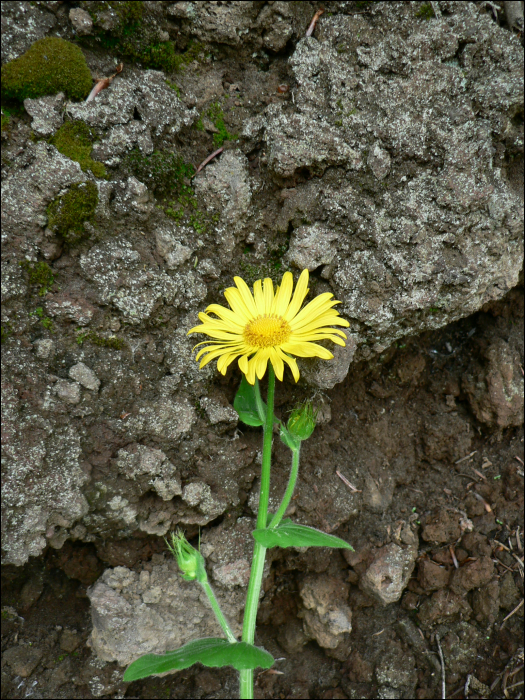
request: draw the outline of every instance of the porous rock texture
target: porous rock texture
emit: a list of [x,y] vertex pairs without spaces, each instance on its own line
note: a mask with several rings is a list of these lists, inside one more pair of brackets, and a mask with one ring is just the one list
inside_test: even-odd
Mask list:
[[[239,373],[234,367],[222,379],[211,364],[199,371],[187,333],[209,303],[225,303],[222,293],[238,273],[249,282],[268,275],[278,282],[284,270],[310,269],[312,293],[332,292],[342,303],[337,309],[350,323],[346,348],[335,348],[333,362],[300,361],[302,390],[329,390],[345,379],[352,364],[382,353],[398,339],[445,326],[497,301],[518,284],[522,261],[523,54],[519,40],[471,2],[441,2],[442,16],[422,20],[411,3],[372,3],[365,13],[355,12],[355,3],[329,2],[313,36],[304,36],[314,9],[311,3],[154,3],[159,32],[176,39],[181,53],[192,39],[206,46],[180,74],[128,62],[107,88],[88,103],[65,102],[62,94],[27,101],[24,115],[11,117],[2,137],[5,154],[2,164],[2,409],[5,414],[3,474],[3,554],[5,563],[21,566],[50,547],[59,549],[68,541],[89,543],[165,534],[179,524],[194,528],[241,514],[256,501],[259,435],[239,433],[232,404]],[[160,558],[139,572],[122,566],[106,571],[89,593],[93,610],[93,648],[102,659],[126,664],[140,653],[174,647],[196,635],[216,632],[206,601],[192,583],[179,580],[173,562]],[[116,58],[89,36],[107,28],[104,17],[57,3],[5,3],[4,61],[20,56],[35,40],[58,31],[68,40],[79,38],[95,81],[114,72]],[[463,390],[478,421],[498,430],[523,423],[523,375],[519,368],[519,343],[513,332],[487,346],[463,378]],[[234,625],[238,624],[249,568],[249,518],[237,520],[235,537],[213,526],[202,541],[212,577]],[[352,630],[346,590],[330,603],[326,585],[312,578],[301,585],[303,627],[297,647],[314,638],[325,648],[336,649]],[[386,606],[400,598],[414,567],[418,546],[409,540],[389,543],[362,562],[361,589]],[[48,228],[48,206],[76,183],[95,182],[99,197],[97,209],[74,246]],[[298,507],[304,520],[333,531],[357,515],[357,492],[342,488],[332,471]],[[227,122],[224,151],[192,179],[185,173],[160,197],[156,170],[142,182],[130,165],[130,154],[146,163],[157,153],[176,155],[197,166],[225,135],[217,104]],[[109,176],[98,179],[46,141],[65,120],[81,120],[93,130],[92,158],[104,163]],[[471,446],[460,416],[445,414],[449,443],[429,430],[423,445],[426,459],[456,461]],[[364,468],[364,497],[373,512],[382,513],[392,500],[394,480],[373,477]],[[394,687],[414,690],[413,662],[403,678],[394,678],[395,652],[375,672],[387,698]],[[397,371],[401,383],[414,381],[426,364],[420,357]],[[452,616],[471,610],[463,597],[447,601]],[[433,625],[436,607],[429,604],[418,612],[423,624]],[[316,522],[316,502],[334,503],[323,523]],[[36,266],[46,263],[47,279],[35,275]],[[279,75],[267,70],[272,60],[279,61]],[[443,607],[441,588],[432,595]],[[492,569],[479,584],[489,586]]]

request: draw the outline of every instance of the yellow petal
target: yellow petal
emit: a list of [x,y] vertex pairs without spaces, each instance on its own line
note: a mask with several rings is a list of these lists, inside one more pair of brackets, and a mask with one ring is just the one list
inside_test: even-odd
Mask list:
[[298,382],[300,375],[296,360],[282,352],[279,348],[275,348],[277,353],[282,360],[288,364],[291,370],[295,381]]
[[315,341],[320,340],[329,340],[341,346],[346,346],[346,344],[341,338],[336,335],[331,335],[330,333],[324,332],[325,333],[307,334],[305,336],[297,335],[293,335],[288,342],[291,343],[298,343]]
[[241,333],[244,326],[243,322],[236,316],[234,312],[228,309],[217,304],[212,304],[206,308],[206,313],[214,313],[220,318],[224,321],[232,325],[232,330],[234,326]]
[[249,288],[244,280],[237,276],[234,279],[243,301],[246,307],[252,316],[252,317],[256,317],[258,315],[256,306],[252,295]]
[[267,363],[270,355],[269,348],[265,348],[257,353],[257,360],[256,369],[257,377],[261,380],[264,376],[267,367]]
[[234,314],[239,317],[240,322],[245,325],[255,317],[250,313],[244,302],[239,290],[235,287],[230,287],[224,290],[224,295],[233,311]]
[[265,304],[264,297],[262,289],[262,280],[257,280],[254,284],[254,296],[255,304],[257,308],[257,314],[263,316],[265,313]]
[[244,354],[243,356],[239,358],[238,365],[241,371],[245,374],[247,374],[248,370],[248,354]]
[[265,309],[264,313],[269,315],[272,310],[274,298],[274,289],[272,280],[269,278],[265,278],[263,287],[264,291],[264,305]]
[[313,327],[307,331],[300,330],[299,332],[293,332],[289,338],[289,342],[293,342],[295,340],[308,340],[312,335],[312,340],[314,335],[323,334],[337,335],[345,339],[348,337],[342,330],[324,326],[322,327]]
[[198,361],[201,356],[207,353],[214,353],[213,357],[219,356],[221,354],[226,354],[237,350],[244,353],[245,349],[243,345],[225,344],[220,344],[222,345],[208,346],[201,349],[197,354],[195,358]]
[[215,329],[213,326],[203,325],[202,330],[198,331],[206,334],[212,338],[220,340],[238,342],[242,341],[242,335],[236,334],[228,333],[222,330]]
[[323,293],[308,303],[296,316],[291,322],[294,328],[298,328],[303,324],[311,322],[314,318],[327,312],[335,305],[340,302],[332,299],[333,294],[329,293]]
[[255,381],[256,367],[257,355],[254,355],[248,362],[248,370],[246,374],[247,381],[252,385],[254,385]]
[[284,368],[284,364],[281,358],[278,354],[274,348],[270,348],[270,354],[269,358],[271,362],[276,375],[279,380],[283,381]]
[[293,355],[300,357],[319,357],[323,359],[332,359],[333,355],[330,351],[323,347],[311,342],[290,342],[280,345],[281,349]]
[[241,353],[240,351],[232,352],[231,353],[222,355],[219,359],[217,363],[217,369],[221,374],[225,375],[228,367],[232,361],[236,359]]
[[289,322],[296,316],[308,292],[308,285],[309,275],[308,270],[303,270],[299,278],[292,300],[284,314],[283,318]]
[[282,317],[284,314],[289,304],[293,287],[293,276],[291,272],[286,272],[283,277],[281,284],[277,289],[272,308],[271,313]]

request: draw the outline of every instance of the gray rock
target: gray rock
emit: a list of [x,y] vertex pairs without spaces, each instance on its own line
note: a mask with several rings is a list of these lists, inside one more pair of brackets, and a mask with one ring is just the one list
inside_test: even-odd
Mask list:
[[[246,587],[249,581],[254,542],[252,533],[256,525],[255,520],[247,517],[237,518],[234,528],[221,526],[208,530],[203,533],[201,548],[202,553],[205,558],[213,580],[226,590],[238,590],[239,586]],[[269,575],[271,559],[267,557],[264,568],[263,579]]]
[[163,500],[167,501],[182,493],[180,479],[173,465],[161,450],[153,449],[139,444],[134,446],[119,450],[116,465],[119,471],[125,478],[137,481],[145,481],[142,487],[143,493],[152,487]]
[[63,123],[63,110],[65,102],[65,96],[63,92],[56,95],[48,96],[36,99],[29,99],[24,100],[24,108],[33,119],[31,125],[31,127],[36,134],[43,136],[49,136],[56,132]]
[[87,278],[94,282],[103,303],[112,303],[124,316],[129,323],[138,324],[150,316],[156,306],[163,301],[168,303],[172,302],[179,288],[183,288],[183,292],[187,294],[192,292],[192,288],[186,284],[177,285],[177,280],[151,267],[149,270],[140,265],[141,255],[123,238],[115,238],[93,247],[80,258],[80,264]]
[[139,220],[146,221],[152,213],[154,206],[152,194],[149,192],[147,186],[131,175],[125,183],[121,181],[115,189],[115,197],[111,204],[113,211],[121,216],[130,215],[138,216]]
[[10,648],[3,652],[3,659],[11,668],[14,674],[23,678],[29,677],[38,665],[43,656],[43,650],[35,646],[23,646],[19,645]]
[[98,391],[100,387],[101,382],[93,371],[82,362],[79,362],[71,367],[69,371],[69,377],[78,382],[87,389],[94,391]]
[[89,13],[81,8],[72,8],[69,12],[69,18],[77,35],[79,36],[83,36],[91,34],[93,30],[93,22]]
[[330,349],[334,356],[331,361],[318,360],[302,361],[300,365],[301,369],[301,374],[308,383],[323,389],[330,389],[345,379],[356,350],[356,338],[354,334],[349,333],[347,329],[342,330],[348,335],[344,347],[332,343]]
[[521,362],[519,343],[515,337],[512,344],[501,338],[497,338],[482,352],[488,362],[483,365],[476,364],[474,368],[475,374],[469,373],[463,377],[463,388],[468,397],[471,408],[479,421],[499,429],[522,425],[524,416],[524,377],[520,368]]
[[[100,660],[117,662],[123,667],[145,653],[162,653],[176,649],[193,639],[214,636],[223,636],[220,627],[200,586],[195,582],[182,580],[176,564],[171,558],[165,561],[158,555],[154,555],[152,565],[138,573],[122,567],[106,570],[97,582],[88,592],[92,608],[93,629],[90,639],[91,647]],[[241,614],[244,607],[245,589],[223,591],[218,585],[214,589],[220,605],[234,633],[241,634]]]
[[29,49],[34,42],[46,36],[51,29],[56,25],[56,17],[41,6],[34,6],[27,0],[2,8],[2,32],[1,55],[2,64],[18,57]]
[[40,359],[48,359],[54,354],[55,346],[54,342],[50,339],[42,339],[35,342],[36,356]]
[[279,178],[291,178],[298,171],[304,168],[309,170],[311,175],[321,176],[329,166],[342,165],[354,170],[361,168],[361,157],[341,137],[338,130],[325,121],[300,114],[287,115],[276,105],[271,105],[266,112],[267,124],[266,128],[267,158],[268,167]]
[[83,298],[78,299],[68,298],[69,297],[61,293],[54,295],[48,294],[46,300],[46,309],[49,316],[56,318],[65,318],[76,323],[79,326],[87,326],[90,322],[96,309]]
[[7,261],[1,261],[1,297],[2,303],[23,296],[27,290],[27,286],[24,280],[22,269],[20,265],[10,263]]
[[[218,499],[212,494],[212,490],[208,484],[201,482],[193,482],[186,485],[182,492],[182,499],[190,506],[194,508],[198,506],[199,509],[207,519],[207,523],[225,511],[227,507],[227,503]],[[183,522],[189,522],[187,519]]]
[[322,265],[329,265],[337,254],[337,250],[333,243],[339,237],[338,233],[330,230],[317,223],[310,226],[301,226],[293,232],[287,257],[296,267],[312,271]]
[[236,424],[239,419],[237,412],[229,405],[223,405],[216,399],[205,396],[200,398],[201,405],[205,410],[211,424],[215,425],[219,423],[223,423]]
[[[19,566],[27,562],[30,556],[38,556],[46,545],[46,537],[51,538],[55,533],[55,527],[66,528],[70,527],[87,513],[88,505],[82,493],[82,486],[87,482],[87,476],[78,465],[81,452],[79,436],[72,426],[57,427],[54,422],[32,414],[25,416],[19,413],[18,399],[9,385],[3,384],[2,406],[4,429],[9,436],[9,444],[5,450],[3,458],[3,526],[2,533],[3,561]],[[33,366],[20,348],[3,351],[4,377],[14,361],[34,378],[39,376],[38,366]]]
[[125,75],[117,76],[108,88],[99,93],[93,101],[86,103],[69,103],[67,110],[71,118],[84,121],[90,125],[104,129],[127,124],[133,120],[135,108],[151,135],[159,136],[166,126],[173,133],[177,133],[182,127],[190,124],[197,116],[196,112],[186,108],[175,92],[166,85],[164,73],[152,70],[138,71],[126,71]]
[[11,249],[16,260],[28,254],[28,259],[35,260],[40,247],[44,242],[43,229],[47,222],[47,207],[54,198],[72,184],[86,181],[87,177],[82,171],[79,164],[60,154],[55,147],[41,141],[29,147],[30,157],[27,167],[16,169],[8,176],[2,189],[2,221],[1,236],[5,256]]
[[135,147],[138,147],[143,154],[147,155],[152,153],[154,148],[149,129],[145,122],[137,120],[132,120],[124,124],[118,124],[109,129],[104,138],[94,144],[92,151],[92,158],[103,162],[109,166],[113,166],[117,165],[122,157]]
[[176,440],[189,431],[196,420],[195,410],[186,398],[175,401],[168,399],[161,399],[154,402],[147,402],[140,408],[137,416],[130,418],[127,425],[130,431],[145,435],[154,436],[168,440]]
[[185,262],[191,257],[192,251],[190,248],[182,244],[177,238],[177,227],[166,225],[157,227],[155,233],[158,254],[165,258],[167,269],[174,269]]
[[71,382],[60,378],[55,385],[55,393],[59,399],[67,403],[75,405],[79,403],[81,399],[81,386],[77,381]]
[[316,640],[321,647],[329,649],[336,649],[352,629],[351,621],[352,613],[347,603],[349,589],[348,585],[337,579],[324,576],[308,575],[300,585],[300,593],[305,610],[301,611],[300,615],[303,619],[303,627],[305,635]]
[[380,180],[384,179],[389,174],[391,165],[391,159],[389,153],[380,147],[379,143],[375,143],[369,154],[367,162],[376,177]]
[[412,545],[402,546],[395,543],[387,544],[376,551],[372,562],[360,579],[359,584],[363,591],[385,605],[395,602],[400,599],[404,589],[407,585],[415,565],[418,551],[417,544],[415,541]]
[[224,264],[230,260],[236,240],[235,236],[241,233],[246,223],[252,197],[252,190],[248,173],[248,160],[240,150],[230,150],[223,153],[217,161],[209,165],[195,179],[195,191],[199,198],[204,204],[209,214],[216,213],[220,215],[219,221],[214,225],[214,232],[219,260]]

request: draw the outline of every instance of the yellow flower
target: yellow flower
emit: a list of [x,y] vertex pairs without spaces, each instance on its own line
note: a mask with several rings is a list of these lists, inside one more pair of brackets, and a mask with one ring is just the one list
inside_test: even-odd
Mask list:
[[[227,288],[224,293],[232,310],[214,303],[198,316],[202,324],[191,329],[188,333],[204,333],[215,340],[197,353],[196,360],[203,356],[199,368],[218,357],[217,369],[224,375],[231,362],[237,358],[239,367],[250,384],[254,384],[256,375],[260,380],[264,376],[269,359],[279,380],[283,380],[284,362],[288,363],[296,383],[300,377],[296,361],[291,355],[299,357],[319,357],[323,359],[333,359],[331,351],[311,341],[327,339],[344,347],[346,336],[342,331],[328,327],[334,325],[348,327],[349,323],[341,317],[333,307],[340,302],[333,300],[332,293],[324,293],[316,297],[301,310],[301,306],[308,292],[308,269],[301,273],[292,299],[293,277],[290,272],[285,272],[280,286],[275,290],[271,279],[259,280],[254,284],[253,294],[242,278],[234,277],[236,287]],[[197,345],[206,345],[209,340]],[[218,318],[212,317],[209,313],[215,314]]]

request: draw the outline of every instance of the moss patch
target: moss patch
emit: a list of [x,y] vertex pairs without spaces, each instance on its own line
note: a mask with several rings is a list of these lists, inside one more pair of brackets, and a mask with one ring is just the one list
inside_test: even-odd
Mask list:
[[185,178],[189,178],[194,174],[195,170],[193,166],[184,162],[183,157],[168,151],[157,151],[150,155],[143,155],[139,149],[135,149],[127,155],[123,166],[157,194],[162,195],[180,191],[184,184]]
[[94,137],[91,130],[88,125],[81,121],[74,121],[63,124],[50,141],[62,154],[79,163],[83,171],[91,171],[96,177],[101,178],[107,177],[107,173],[103,164],[90,158],[93,145]]
[[210,107],[207,112],[208,117],[210,118],[214,125],[219,130],[213,136],[214,145],[218,148],[220,148],[226,140],[231,140],[238,137],[234,134],[229,133],[225,125],[224,118],[224,113],[219,103],[213,103]]
[[120,350],[126,345],[124,340],[115,336],[104,337],[93,331],[85,331],[81,328],[77,328],[77,332],[76,341],[79,346],[82,346],[84,342],[88,341],[97,346]]
[[19,263],[22,268],[27,272],[28,276],[29,285],[36,285],[39,287],[38,294],[40,296],[45,296],[52,286],[55,280],[51,267],[46,262],[35,262],[26,260]]
[[69,99],[80,100],[88,95],[92,86],[92,78],[84,57],[80,49],[72,43],[56,37],[46,37],[34,43],[26,53],[4,65],[1,70],[1,92],[3,98],[17,99],[22,101],[28,98],[36,98],[57,93],[64,92]]
[[98,190],[95,184],[91,182],[84,182],[72,185],[65,194],[56,198],[48,207],[47,211],[49,228],[63,237],[67,243],[73,244],[79,241],[85,233],[84,222],[92,220],[98,203]]
[[98,17],[98,11],[107,11],[108,7],[117,15],[119,21],[115,27],[108,31],[99,32],[98,38],[102,46],[107,49],[121,54],[131,60],[141,62],[144,66],[159,69],[168,72],[179,70],[197,58],[204,48],[200,43],[190,43],[186,51],[182,53],[177,53],[174,43],[170,41],[160,42],[158,38],[158,29],[157,24],[148,7],[150,3],[135,1],[131,2],[121,1],[112,1],[104,3],[93,3],[90,12],[96,24]]
[[416,17],[427,20],[434,18],[434,12],[431,3],[423,3],[419,9],[415,12]]

